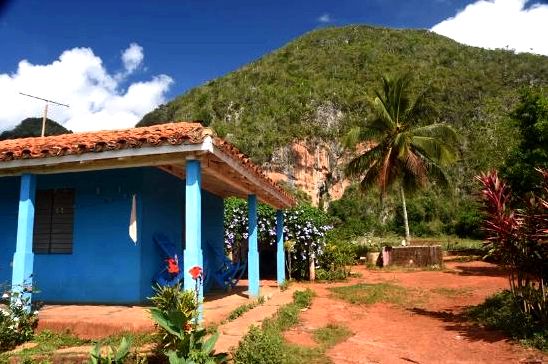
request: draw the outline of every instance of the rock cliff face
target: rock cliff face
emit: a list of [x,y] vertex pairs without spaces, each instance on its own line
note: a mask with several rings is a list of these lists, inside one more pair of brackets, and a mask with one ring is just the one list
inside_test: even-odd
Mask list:
[[314,205],[326,208],[330,201],[341,198],[345,189],[350,183],[343,175],[343,165],[345,161],[343,150],[338,141],[328,142],[316,140],[298,141],[278,149],[274,154],[270,163],[264,166],[267,170],[269,177],[278,182],[284,182],[301,190],[309,195]]

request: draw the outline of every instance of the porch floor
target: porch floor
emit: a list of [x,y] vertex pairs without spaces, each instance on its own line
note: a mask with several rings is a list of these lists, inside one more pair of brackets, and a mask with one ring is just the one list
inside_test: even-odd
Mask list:
[[[68,331],[83,339],[96,339],[123,332],[151,332],[155,330],[146,306],[84,305],[44,305],[39,313],[38,331],[47,330],[62,332]],[[217,324],[224,320],[236,308],[249,302],[249,298],[247,290],[248,286],[247,280],[242,280],[231,292],[215,291],[205,295],[204,306],[204,322],[206,326]],[[280,292],[275,280],[261,280],[261,296],[268,298],[275,296]]]

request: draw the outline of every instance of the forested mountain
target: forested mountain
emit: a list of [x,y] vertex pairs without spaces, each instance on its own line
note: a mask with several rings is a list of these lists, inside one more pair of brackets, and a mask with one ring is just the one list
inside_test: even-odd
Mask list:
[[415,94],[424,92],[428,108],[424,118],[426,122],[440,121],[451,123],[461,135],[460,160],[449,172],[453,181],[453,193],[469,196],[474,189],[473,176],[480,171],[499,166],[519,141],[517,130],[510,120],[509,114],[517,105],[521,88],[533,86],[541,88],[548,86],[548,57],[530,54],[516,54],[511,50],[488,50],[464,45],[426,30],[401,30],[362,26],[348,26],[339,28],[325,28],[305,34],[277,50],[237,70],[189,91],[146,115],[138,126],[177,120],[202,120],[272,172],[279,180],[288,175],[288,181],[307,191],[317,203],[338,198],[349,184],[341,171],[346,159],[340,141],[350,127],[364,121],[370,113],[370,101],[381,86],[381,76],[410,72],[413,78],[412,87]]
[[[17,125],[17,126],[10,130],[0,133],[0,140],[23,138],[40,136],[42,127],[42,118],[26,118]],[[50,119],[47,119],[46,122],[45,136],[54,135],[58,135],[62,134],[71,133],[71,131],[65,128],[58,123]]]

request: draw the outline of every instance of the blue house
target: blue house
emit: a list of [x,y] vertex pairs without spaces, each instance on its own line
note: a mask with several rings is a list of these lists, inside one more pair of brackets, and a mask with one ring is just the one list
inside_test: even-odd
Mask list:
[[141,304],[151,295],[153,278],[165,265],[165,259],[153,238],[159,232],[175,245],[182,267],[185,288],[191,289],[195,286],[188,272],[195,264],[204,268],[206,273],[219,265],[219,252],[224,252],[223,199],[229,196],[247,198],[249,208],[248,275],[250,296],[259,295],[259,255],[257,245],[256,209],[258,200],[277,208],[277,277],[280,284],[284,279],[283,228],[282,209],[292,206],[295,201],[273,182],[256,166],[232,145],[215,136],[212,131],[198,123],[179,122],[126,130],[94,132],[0,141],[0,282],[9,283],[14,291],[32,282],[39,290],[33,299],[56,303]]

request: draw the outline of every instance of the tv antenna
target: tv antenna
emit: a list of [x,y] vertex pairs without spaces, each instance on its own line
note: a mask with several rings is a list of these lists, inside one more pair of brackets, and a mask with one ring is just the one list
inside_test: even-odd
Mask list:
[[22,95],[40,100],[45,101],[44,113],[43,116],[41,132],[41,137],[44,137],[45,133],[46,123],[49,103],[56,104],[54,105],[63,106],[69,108],[69,105],[60,103],[52,100],[50,100],[43,98],[20,92],[18,93]]

